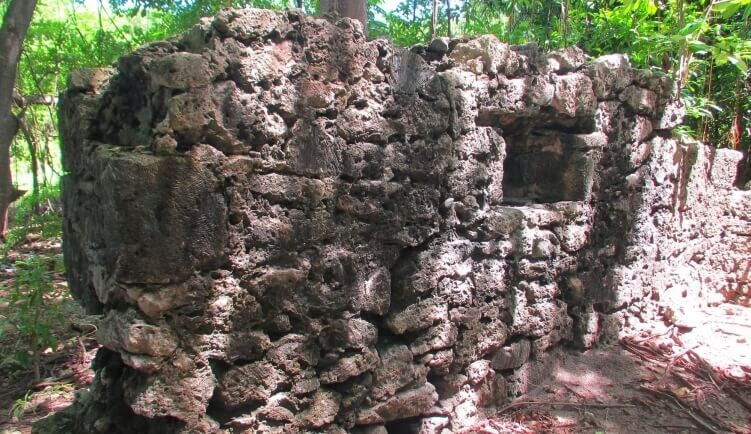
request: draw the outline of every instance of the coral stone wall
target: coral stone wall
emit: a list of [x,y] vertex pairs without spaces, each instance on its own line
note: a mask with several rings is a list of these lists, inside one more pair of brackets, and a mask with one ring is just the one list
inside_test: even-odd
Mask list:
[[[534,45],[508,46],[489,36],[468,40],[435,39],[428,45],[399,50],[383,40],[367,41],[357,23],[347,19],[332,22],[291,11],[225,11],[173,40],[149,45],[121,59],[116,69],[74,73],[60,106],[64,150],[65,256],[73,293],[90,311],[102,313],[95,384],[59,422],[76,432],[369,432],[450,432],[483,418],[485,409],[517,397],[554,368],[565,345],[587,347],[616,335],[632,313],[647,309],[647,299],[665,292],[672,273],[692,259],[685,247],[695,238],[686,227],[685,210],[710,200],[716,210],[728,204],[714,188],[748,203],[748,197],[731,191],[738,162],[734,153],[723,153],[726,170],[696,167],[718,161],[701,145],[684,146],[669,137],[682,114],[671,96],[671,81],[659,73],[632,69],[625,57],[616,54],[588,62],[576,47],[544,56]],[[690,214],[695,223],[716,220],[714,215]]]

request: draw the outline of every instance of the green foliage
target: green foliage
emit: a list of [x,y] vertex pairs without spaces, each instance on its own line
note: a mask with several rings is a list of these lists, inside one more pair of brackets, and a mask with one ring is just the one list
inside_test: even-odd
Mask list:
[[29,405],[31,401],[32,391],[28,390],[23,398],[16,399],[10,409],[9,415],[12,420],[16,420],[20,419],[23,415],[26,409]]
[[47,0],[39,3],[25,41],[19,66],[15,89],[18,96],[15,111],[27,129],[17,135],[12,147],[15,175],[22,189],[31,189],[35,186],[55,184],[59,178],[60,172],[56,101],[58,94],[64,89],[68,75],[76,68],[106,66],[113,64],[120,56],[147,42],[168,37],[170,33],[165,23],[172,17],[161,11],[150,11],[143,16],[131,17],[116,14],[103,7],[93,10],[83,8],[69,0]]
[[383,21],[374,20],[369,25],[371,36],[376,37],[388,37],[394,43],[400,46],[406,46],[425,41],[430,38],[431,6],[431,0],[415,0],[413,1],[404,1],[393,11],[386,11],[377,4],[371,7],[377,14],[383,17]]
[[3,328],[10,327],[13,331],[14,336],[18,336],[15,357],[23,366],[33,368],[36,378],[40,377],[40,355],[47,348],[57,346],[57,340],[53,331],[54,325],[62,321],[63,316],[58,303],[54,299],[55,295],[55,289],[49,274],[56,266],[57,259],[44,258],[37,256],[32,256],[28,259],[15,262],[16,270],[14,285],[10,290],[7,298],[9,315],[4,319],[6,323]]
[[[252,7],[270,9],[280,9],[293,6],[295,2],[288,0],[108,0],[114,10],[131,17],[140,15],[145,16],[156,11],[167,12],[169,19],[165,20],[166,27],[170,33],[178,33],[192,26],[202,17],[214,15],[219,9],[227,7],[241,8],[246,7]],[[305,0],[303,8],[312,13],[315,9],[315,4],[309,0]]]
[[727,19],[732,17],[739,12],[743,14],[742,19],[748,19],[751,14],[751,0],[722,0],[714,3],[714,7],[715,11],[721,14],[723,18]]

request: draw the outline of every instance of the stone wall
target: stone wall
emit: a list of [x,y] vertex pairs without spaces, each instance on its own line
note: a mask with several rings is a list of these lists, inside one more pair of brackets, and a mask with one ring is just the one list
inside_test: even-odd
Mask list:
[[[508,46],[489,36],[468,40],[439,39],[404,51],[383,40],[366,41],[358,24],[347,19],[332,22],[291,11],[225,11],[173,40],[149,45],[120,60],[116,70],[81,71],[73,75],[60,105],[64,152],[65,256],[72,292],[88,310],[102,314],[94,386],[54,422],[74,432],[362,432],[451,432],[483,418],[486,409],[520,395],[555,368],[566,346],[590,347],[602,339],[610,339],[641,314],[646,315],[682,281],[697,291],[716,291],[721,283],[705,278],[722,255],[733,258],[749,236],[749,194],[733,189],[739,159],[734,153],[681,144],[671,138],[671,129],[681,121],[680,105],[671,99],[672,82],[661,73],[632,69],[624,55],[610,55],[588,62],[576,47],[544,56],[534,45]],[[723,251],[711,256],[701,243]]]

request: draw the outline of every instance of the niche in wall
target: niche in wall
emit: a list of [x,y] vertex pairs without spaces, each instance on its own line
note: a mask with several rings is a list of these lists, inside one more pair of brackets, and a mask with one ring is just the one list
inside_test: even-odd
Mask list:
[[530,203],[549,203],[565,201],[582,201],[588,199],[591,188],[593,169],[593,159],[585,150],[577,148],[572,140],[566,140],[566,135],[558,132],[541,131],[527,134],[506,136],[506,157],[504,163],[504,176],[503,180],[504,202],[510,205],[522,205]]

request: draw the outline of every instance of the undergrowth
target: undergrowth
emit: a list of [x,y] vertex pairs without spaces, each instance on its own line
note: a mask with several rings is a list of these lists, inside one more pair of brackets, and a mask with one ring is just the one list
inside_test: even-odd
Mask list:
[[7,260],[7,255],[10,250],[26,240],[29,234],[37,234],[45,239],[53,238],[61,236],[62,232],[60,196],[60,189],[58,185],[44,186],[36,194],[32,193],[27,194],[14,203],[10,227],[5,242],[0,249],[0,257]]
[[23,260],[15,261],[16,271],[15,280],[7,295],[8,313],[1,321],[5,331],[13,334],[15,341],[13,356],[18,363],[24,368],[32,370],[37,381],[41,376],[40,369],[40,356],[48,348],[55,349],[58,343],[54,332],[55,326],[64,320],[62,305],[59,300],[60,296],[57,292],[51,278],[50,273],[61,269],[61,258],[57,256],[50,258],[35,255]]
[[40,255],[33,252],[9,258],[9,252],[32,237],[46,239],[60,238],[62,230],[59,195],[60,191],[58,186],[43,187],[37,194],[27,194],[15,203],[12,212],[11,224],[5,242],[0,249],[0,258],[5,262],[11,277],[5,281],[3,290],[0,294],[0,303],[6,304],[7,314],[0,316],[0,337],[3,341],[4,363],[11,359],[24,370],[31,370],[36,380],[41,377],[40,366],[41,355],[49,349],[55,350],[58,343],[55,334],[55,327],[64,320],[64,299],[68,297],[67,292],[57,290],[53,280],[53,273],[64,273],[62,255]]

